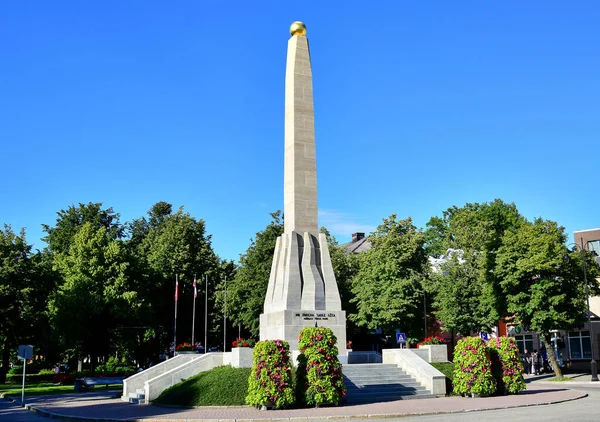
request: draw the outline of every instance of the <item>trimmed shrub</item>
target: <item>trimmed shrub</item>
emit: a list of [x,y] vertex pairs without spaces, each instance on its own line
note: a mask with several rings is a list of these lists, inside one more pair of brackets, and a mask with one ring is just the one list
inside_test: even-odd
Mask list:
[[[26,383],[31,383],[50,382],[54,381],[55,374],[31,374],[27,373],[25,379]],[[20,374],[7,374],[6,379],[7,383],[21,383],[23,377],[22,373]]]
[[480,395],[492,395],[496,390],[496,381],[492,373],[492,365],[488,353],[488,349],[484,341],[478,337],[469,337],[459,340],[455,348],[454,355],[454,362],[455,366],[453,378],[453,390],[455,394],[467,394],[472,393]]
[[246,398],[246,403],[257,407],[262,406],[281,408],[289,407],[295,403],[295,397],[289,352],[289,344],[283,340],[267,340],[256,343],[253,356],[253,366],[248,381],[248,394]]
[[523,376],[523,363],[517,346],[513,338],[504,337],[494,339],[490,339],[488,343],[489,353],[492,364],[492,372],[497,382],[497,394],[515,394],[525,389],[526,385]]
[[296,374],[297,397],[299,402],[310,406],[333,405],[338,405],[340,401],[346,394],[341,365],[337,356],[338,352],[336,345],[337,340],[331,329],[323,327],[310,327],[302,330],[299,337],[299,348],[301,353],[298,358],[298,366]]

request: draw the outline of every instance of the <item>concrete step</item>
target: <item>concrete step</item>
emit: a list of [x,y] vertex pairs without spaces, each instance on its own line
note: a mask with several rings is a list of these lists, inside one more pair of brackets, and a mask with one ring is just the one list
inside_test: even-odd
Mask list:
[[345,384],[347,392],[360,392],[383,391],[397,391],[401,390],[422,391],[426,391],[424,386],[420,384],[415,382],[410,383],[396,384],[381,384],[361,385]]
[[136,404],[145,404],[145,399],[143,398],[130,397],[129,399],[129,403]]
[[347,404],[357,404],[374,403],[388,401],[421,398],[434,398],[435,396],[413,378],[400,369],[396,365],[380,364],[352,364],[343,367],[344,381],[347,391],[346,398]]
[[398,370],[402,370],[396,366],[398,365],[388,364],[380,364],[374,363],[376,364],[357,364],[343,365],[342,370],[343,372],[366,371],[383,371]]
[[407,375],[394,376],[386,375],[378,376],[375,374],[371,375],[367,374],[359,376],[355,376],[349,375],[344,374],[344,378],[355,383],[361,383],[360,381],[378,380],[384,383],[410,382],[413,378]]

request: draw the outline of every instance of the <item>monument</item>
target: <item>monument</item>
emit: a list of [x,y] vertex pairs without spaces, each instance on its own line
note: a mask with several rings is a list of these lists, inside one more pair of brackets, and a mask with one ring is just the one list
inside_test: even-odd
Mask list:
[[304,327],[324,326],[332,329],[338,340],[339,355],[346,355],[346,314],[341,308],[341,301],[330,258],[326,236],[318,231],[316,160],[311,62],[305,24],[295,21],[290,28],[291,37],[288,42],[285,97],[284,216],[284,233],[277,239],[264,306],[264,312],[260,317],[260,340],[281,339],[290,342],[290,350],[298,350],[298,335]]

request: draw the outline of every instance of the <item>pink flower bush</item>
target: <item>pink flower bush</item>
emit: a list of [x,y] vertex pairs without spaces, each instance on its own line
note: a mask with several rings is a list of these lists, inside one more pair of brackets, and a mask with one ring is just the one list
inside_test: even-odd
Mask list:
[[246,398],[246,403],[255,406],[266,406],[278,408],[285,408],[294,404],[295,400],[295,391],[293,383],[289,353],[289,346],[287,342],[283,340],[268,340],[257,342],[254,348],[253,365],[249,379],[248,394]]
[[501,338],[491,339],[488,343],[489,352],[492,363],[492,370],[497,382],[497,394],[515,394],[527,388],[523,376],[523,363],[518,349],[513,338],[505,337],[499,337]]
[[472,393],[482,395],[492,395],[496,390],[496,380],[492,373],[492,365],[485,342],[480,337],[468,337],[458,341],[454,353],[454,359],[455,367],[453,377],[453,382],[454,392],[458,394],[467,394]]

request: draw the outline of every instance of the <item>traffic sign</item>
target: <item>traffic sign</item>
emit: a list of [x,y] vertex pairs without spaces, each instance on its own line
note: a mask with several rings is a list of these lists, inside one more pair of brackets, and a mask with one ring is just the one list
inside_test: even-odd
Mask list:
[[18,348],[18,358],[21,359],[32,359],[33,355],[33,346],[31,345],[19,345]]
[[485,341],[488,341],[488,333],[486,332],[480,332],[480,338]]
[[397,341],[398,344],[402,344],[406,343],[406,337],[405,333],[396,333],[396,337]]

